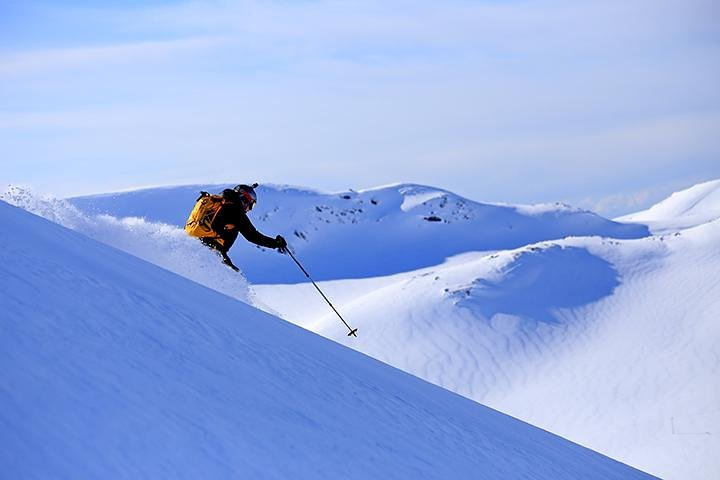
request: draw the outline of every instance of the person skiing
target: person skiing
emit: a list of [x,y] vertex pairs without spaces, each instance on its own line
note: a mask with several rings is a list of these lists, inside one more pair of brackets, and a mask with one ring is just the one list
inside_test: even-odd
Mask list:
[[280,235],[273,238],[260,233],[253,225],[247,215],[257,202],[257,196],[255,190],[258,184],[248,185],[240,184],[231,189],[224,189],[220,195],[211,195],[207,192],[202,192],[184,229],[192,236],[198,237],[203,244],[218,252],[222,258],[224,264],[236,271],[240,270],[232,262],[227,253],[237,238],[238,234],[242,234],[244,238],[250,242],[263,247],[272,248],[284,253],[287,246],[286,240]]

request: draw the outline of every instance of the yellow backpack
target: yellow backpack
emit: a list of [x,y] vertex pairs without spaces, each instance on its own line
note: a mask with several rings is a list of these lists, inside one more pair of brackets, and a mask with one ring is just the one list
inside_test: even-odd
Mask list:
[[211,228],[212,223],[225,202],[222,196],[218,195],[211,195],[206,192],[202,192],[189,216],[185,226],[185,231],[191,236],[201,238],[205,238],[209,237],[218,239],[219,235]]

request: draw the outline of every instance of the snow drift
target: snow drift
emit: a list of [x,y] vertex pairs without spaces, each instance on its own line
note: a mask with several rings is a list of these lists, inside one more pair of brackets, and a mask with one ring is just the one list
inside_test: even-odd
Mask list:
[[0,424],[0,465],[7,478],[469,478],[606,479],[650,478],[646,474],[422,381],[127,254],[0,201],[0,220],[9,227],[0,231]]

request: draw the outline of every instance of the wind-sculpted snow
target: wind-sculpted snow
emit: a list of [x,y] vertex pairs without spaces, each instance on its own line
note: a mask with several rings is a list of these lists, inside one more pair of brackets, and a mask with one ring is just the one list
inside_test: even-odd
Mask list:
[[[717,247],[720,236],[720,220],[679,233],[636,240],[573,238],[489,254],[466,254],[431,268],[375,279],[324,282],[320,285],[349,323],[358,328],[360,336],[350,344],[356,349],[425,379],[533,423],[664,478],[713,480],[720,475],[720,461],[714,452],[720,451],[720,361],[720,255]],[[344,331],[322,300],[311,301],[311,285],[270,285],[255,287],[260,299],[283,317],[341,342]]]
[[[507,391],[515,386],[513,378],[576,335],[581,334],[591,325],[581,317],[573,317],[567,313],[608,298],[620,283],[619,274],[611,263],[590,251],[609,244],[610,240],[596,239],[550,242],[492,254],[467,254],[435,267],[393,276],[366,280],[323,282],[321,286],[341,309],[345,318],[363,334],[351,344],[354,348],[428,380],[480,401],[492,392]],[[312,299],[312,285],[270,285],[255,287],[260,300],[289,320],[341,342],[344,334],[337,318],[320,298]]]
[[484,317],[491,318],[498,314],[506,314],[515,316],[527,321],[539,321],[549,323],[558,323],[553,312],[558,309],[577,308],[597,301],[611,294],[619,284],[617,272],[609,262],[593,255],[583,248],[554,246],[547,248],[535,247],[529,250],[518,253],[516,259],[500,272],[498,280],[481,278],[474,281],[471,288],[462,290],[459,294],[461,299],[457,305],[475,309]]
[[[596,235],[617,238],[640,238],[650,234],[645,226],[616,223],[589,212],[562,205],[518,206],[477,203],[441,189],[411,184],[400,184],[375,189],[328,194],[300,188],[262,185],[258,190],[258,204],[249,215],[260,231],[271,236],[282,234],[312,270],[314,278],[321,280],[376,277],[414,270],[442,263],[446,258],[466,252],[511,249],[537,242],[574,236]],[[179,226],[184,224],[200,189],[216,192],[230,185],[198,185],[144,190],[71,199],[72,203],[85,211],[110,214],[117,217],[138,216]],[[305,281],[290,261],[239,241],[233,250],[248,279],[254,283],[291,283]]]
[[243,276],[229,270],[221,264],[218,258],[195,240],[187,236],[183,230],[171,225],[160,223],[153,223],[137,217],[116,218],[109,215],[100,215],[86,214],[66,201],[54,198],[50,196],[40,197],[25,188],[11,187],[0,195],[0,199],[122,250],[216,290],[241,300],[248,300],[248,286]]
[[429,384],[127,254],[0,201],[0,222],[11,227],[0,230],[0,463],[3,478],[182,478],[405,479],[638,479],[651,477],[592,451]]

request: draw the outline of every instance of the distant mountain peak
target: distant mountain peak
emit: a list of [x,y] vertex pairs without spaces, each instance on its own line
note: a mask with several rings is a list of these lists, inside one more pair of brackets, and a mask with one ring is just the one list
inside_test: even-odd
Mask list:
[[720,179],[700,183],[680,191],[675,192],[665,199],[646,210],[621,217],[619,221],[627,222],[644,223],[650,225],[657,233],[676,231],[701,225],[720,218]]

